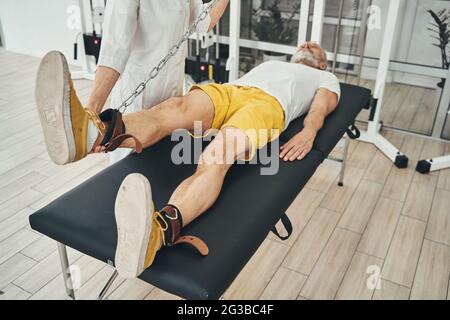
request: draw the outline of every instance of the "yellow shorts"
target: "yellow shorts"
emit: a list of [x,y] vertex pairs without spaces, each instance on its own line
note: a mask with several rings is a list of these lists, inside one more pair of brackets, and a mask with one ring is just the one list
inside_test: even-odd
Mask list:
[[195,85],[189,90],[200,89],[210,97],[214,104],[215,112],[212,129],[222,129],[228,127],[234,127],[242,130],[249,138],[251,142],[251,149],[250,160],[256,153],[256,149],[262,148],[269,142],[277,138],[284,129],[285,118],[283,109],[277,99],[261,90],[254,87],[246,87],[227,84],[222,85],[218,84],[209,84],[205,85]]

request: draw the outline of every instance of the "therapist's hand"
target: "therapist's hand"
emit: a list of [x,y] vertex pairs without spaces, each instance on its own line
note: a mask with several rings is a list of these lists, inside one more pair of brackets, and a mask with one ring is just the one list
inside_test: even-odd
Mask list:
[[314,129],[304,128],[301,132],[296,135],[285,144],[281,148],[280,154],[280,158],[285,161],[289,161],[302,160],[311,150],[313,146],[314,141],[317,134]]

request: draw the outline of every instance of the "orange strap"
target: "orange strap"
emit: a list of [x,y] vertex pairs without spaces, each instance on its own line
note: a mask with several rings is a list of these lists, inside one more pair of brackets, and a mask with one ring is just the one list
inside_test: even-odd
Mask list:
[[183,236],[178,239],[174,244],[186,243],[192,245],[201,255],[206,256],[209,254],[209,249],[205,242],[199,238],[194,236]]
[[140,153],[141,153],[143,148],[141,143],[137,138],[132,135],[128,134],[123,134],[118,136],[113,139],[106,145],[105,146],[105,152],[108,152],[116,150],[125,140],[129,139],[133,139],[133,140],[135,144],[135,152],[139,154]]

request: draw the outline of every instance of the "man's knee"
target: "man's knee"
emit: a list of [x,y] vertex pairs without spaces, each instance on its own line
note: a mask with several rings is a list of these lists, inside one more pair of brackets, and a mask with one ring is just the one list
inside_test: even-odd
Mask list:
[[251,146],[249,138],[242,130],[234,127],[228,127],[221,129],[211,144],[207,148],[202,155],[202,159],[204,163],[213,164],[223,164],[232,165],[236,160],[244,158]]
[[201,157],[195,174],[198,175],[202,175],[206,174],[215,176],[220,177],[224,177],[228,171],[231,165],[230,164],[222,163],[209,163],[205,161]]

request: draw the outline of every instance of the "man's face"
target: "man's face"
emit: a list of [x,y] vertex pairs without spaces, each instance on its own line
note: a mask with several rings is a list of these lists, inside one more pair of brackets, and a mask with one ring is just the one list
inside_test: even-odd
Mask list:
[[306,42],[300,46],[296,54],[292,58],[291,62],[303,64],[312,67],[323,70],[327,68],[325,51],[317,43],[311,42]]

